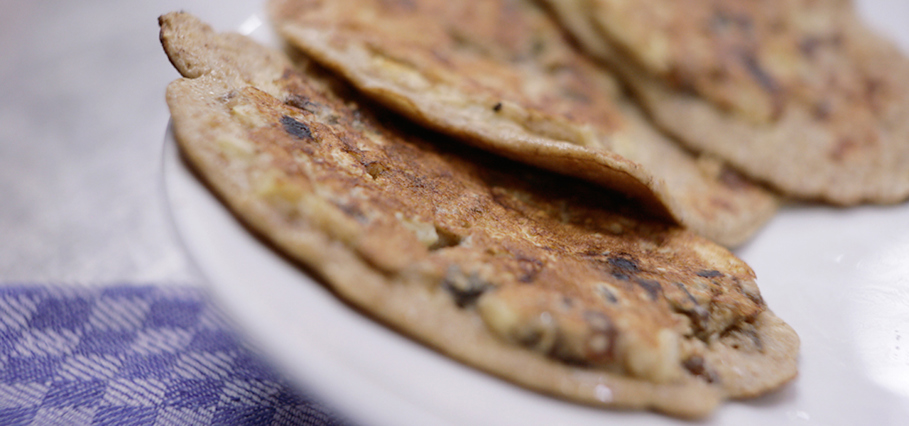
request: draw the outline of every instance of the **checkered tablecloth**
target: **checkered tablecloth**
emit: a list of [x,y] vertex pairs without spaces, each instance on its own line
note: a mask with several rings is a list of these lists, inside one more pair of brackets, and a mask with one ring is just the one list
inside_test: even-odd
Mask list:
[[122,285],[99,288],[92,287],[0,286],[0,425],[340,425],[345,423],[316,403],[294,391],[238,338],[230,324],[208,298],[203,290],[197,288]]

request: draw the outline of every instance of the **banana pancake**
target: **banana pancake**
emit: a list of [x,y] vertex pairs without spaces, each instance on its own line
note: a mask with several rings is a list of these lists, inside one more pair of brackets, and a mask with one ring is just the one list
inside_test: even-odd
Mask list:
[[750,177],[763,181],[790,196],[850,205],[863,202],[892,203],[909,198],[909,61],[893,44],[874,34],[861,21],[849,0],[776,0],[753,2],[726,0],[661,0],[644,2],[620,0],[546,0],[563,24],[591,54],[607,61],[633,88],[657,124],[696,151],[709,153],[729,162]]
[[170,83],[166,92],[175,136],[184,156],[228,207],[252,229],[320,276],[340,297],[392,327],[460,361],[529,388],[576,401],[615,407],[656,410],[683,417],[705,416],[724,398],[748,397],[772,390],[794,377],[799,340],[793,330],[769,311],[760,295],[751,268],[722,247],[667,221],[649,218],[625,196],[572,178],[546,172],[453,142],[371,105],[306,61],[296,63],[237,34],[220,35],[191,15],[173,12],[160,18],[162,44],[172,64],[185,77]]
[[712,157],[696,158],[654,129],[621,90],[613,76],[573,48],[558,25],[531,0],[489,0],[466,2],[439,0],[273,0],[268,6],[279,33],[315,60],[341,74],[363,92],[419,122],[480,147],[517,160],[589,180],[622,191],[668,212],[678,221],[706,237],[731,247],[746,241],[775,211],[778,204],[772,195],[744,179]]

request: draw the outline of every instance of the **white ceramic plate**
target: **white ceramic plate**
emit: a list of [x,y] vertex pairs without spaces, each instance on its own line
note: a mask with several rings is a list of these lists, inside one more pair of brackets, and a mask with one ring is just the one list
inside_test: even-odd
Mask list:
[[[167,198],[174,223],[189,253],[209,282],[216,297],[245,333],[295,382],[359,424],[387,426],[416,425],[597,425],[629,422],[640,425],[692,424],[656,414],[602,410],[553,399],[516,387],[452,361],[373,322],[336,299],[330,292],[249,234],[202,185],[180,160],[170,131],[165,144],[164,178]],[[757,271],[759,285],[769,306],[798,331],[802,341],[799,378],[779,391],[755,400],[726,403],[702,424],[766,425],[771,424],[816,425],[909,424],[909,203],[898,206],[845,209],[811,206],[788,208],[779,213],[751,243],[736,252]],[[909,1],[861,2],[862,9],[872,21],[896,30],[904,49],[909,45],[909,34],[900,25],[909,14]],[[240,27],[261,40],[273,40],[255,14]]]

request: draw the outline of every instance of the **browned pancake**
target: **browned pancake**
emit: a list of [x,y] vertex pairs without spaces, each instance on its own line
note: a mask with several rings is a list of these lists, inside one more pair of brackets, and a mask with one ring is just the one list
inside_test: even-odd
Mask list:
[[271,14],[281,34],[316,60],[343,75],[361,91],[417,121],[485,149],[538,166],[580,177],[627,193],[653,205],[663,205],[676,220],[708,238],[732,247],[748,239],[776,210],[776,199],[711,158],[696,158],[651,127],[609,73],[576,51],[553,20],[530,0],[490,0],[466,2],[439,0],[386,1],[382,0],[275,0],[270,3]]
[[609,62],[635,89],[657,124],[691,147],[726,160],[750,176],[766,182],[790,196],[848,205],[864,202],[887,203],[900,202],[909,196],[909,78],[909,60],[894,45],[874,34],[860,21],[850,2],[839,0],[777,0],[753,2],[726,0],[662,0],[645,2],[620,0],[546,0],[565,25],[588,51]]
[[629,198],[580,181],[535,169],[458,144],[375,108],[303,61],[298,69],[284,56],[236,34],[219,35],[189,14],[173,13],[160,17],[162,45],[183,78],[168,85],[167,95],[175,136],[184,156],[234,213],[274,245],[321,276],[341,297],[398,330],[454,358],[524,386],[571,400],[614,407],[657,410],[686,418],[706,415],[723,398],[758,395],[781,385],[796,375],[797,335],[765,307],[749,267],[725,249],[677,226],[645,216]]

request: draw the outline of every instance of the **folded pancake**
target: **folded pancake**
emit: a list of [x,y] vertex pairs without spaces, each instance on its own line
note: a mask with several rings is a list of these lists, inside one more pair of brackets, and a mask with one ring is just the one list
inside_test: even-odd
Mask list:
[[763,181],[792,197],[822,200],[843,205],[899,202],[909,197],[909,61],[896,47],[863,25],[849,0],[781,0],[759,1],[710,0],[545,0],[565,26],[589,52],[608,62],[633,88],[657,124],[696,151],[718,156],[753,178]]
[[646,217],[627,197],[572,178],[545,172],[459,144],[372,106],[304,60],[295,66],[280,52],[269,50],[238,34],[219,35],[188,13],[171,13],[160,18],[162,44],[172,63],[184,77],[168,85],[167,96],[175,136],[183,155],[228,207],[253,230],[321,277],[341,298],[396,329],[460,361],[532,389],[584,403],[660,411],[684,417],[705,416],[724,398],[754,396],[778,387],[796,374],[798,335],[765,307],[750,268],[723,248],[674,224]]
[[589,180],[626,193],[667,212],[680,223],[713,240],[731,247],[744,242],[777,210],[775,197],[710,157],[696,158],[650,126],[609,73],[574,49],[556,23],[531,0],[487,0],[467,2],[440,0],[273,0],[269,9],[279,33],[309,56],[342,75],[363,92],[419,122],[480,147],[517,160]]

